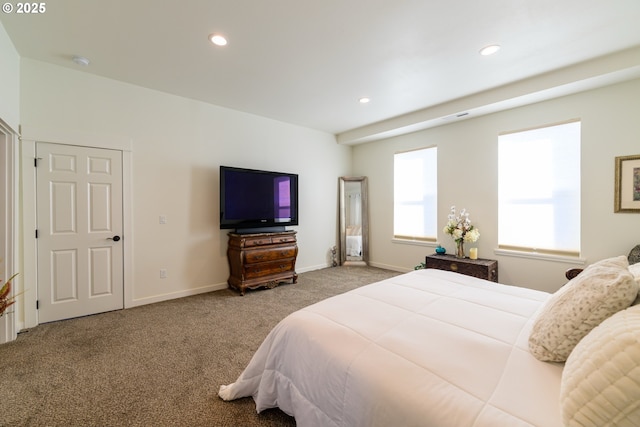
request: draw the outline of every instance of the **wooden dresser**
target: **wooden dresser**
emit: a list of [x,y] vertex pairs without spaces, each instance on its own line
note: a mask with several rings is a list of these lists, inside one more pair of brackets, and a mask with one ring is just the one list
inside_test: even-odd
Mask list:
[[229,238],[227,254],[230,268],[229,286],[239,291],[243,296],[246,289],[251,288],[266,287],[271,288],[276,286],[281,282],[289,280],[293,283],[297,283],[297,275],[295,271],[295,264],[298,251],[295,231],[284,231],[284,232],[249,234],[228,233]]
[[467,258],[457,258],[453,255],[446,255],[434,254],[432,255],[427,255],[425,263],[427,268],[431,268],[451,271],[496,282],[498,282],[498,260],[478,259],[474,260]]

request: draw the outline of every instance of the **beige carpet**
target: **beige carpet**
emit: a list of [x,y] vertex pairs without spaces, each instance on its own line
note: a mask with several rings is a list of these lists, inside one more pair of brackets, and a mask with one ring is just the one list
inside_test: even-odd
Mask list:
[[0,426],[295,426],[295,421],[277,409],[257,414],[251,397],[227,403],[216,397],[219,386],[235,380],[272,327],[286,315],[300,308],[334,295],[393,276],[399,273],[370,267],[337,267],[300,274],[297,284],[284,284],[274,289],[249,291],[245,296],[226,290],[124,310],[42,325],[20,334],[16,342],[0,345]]

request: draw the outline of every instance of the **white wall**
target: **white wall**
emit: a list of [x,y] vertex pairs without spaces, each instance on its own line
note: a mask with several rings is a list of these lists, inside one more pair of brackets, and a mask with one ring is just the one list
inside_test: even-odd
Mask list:
[[[299,173],[300,225],[292,228],[298,231],[299,256],[296,267],[298,272],[329,266],[329,247],[336,245],[337,177],[349,173],[352,148],[338,145],[332,135],[171,95],[24,58],[21,70],[21,121],[25,128],[46,130],[44,134],[82,134],[131,139],[132,152],[133,252],[125,255],[132,258],[133,272],[132,305],[189,294],[213,286],[225,286],[228,275],[226,230],[219,230],[218,212],[218,166],[227,165]],[[167,268],[168,279],[159,279],[160,268]],[[167,225],[159,225],[159,215],[167,216]]]
[[[640,243],[640,214],[614,214],[614,160],[616,156],[640,154],[640,120],[636,117],[640,111],[640,79],[494,114],[467,120],[402,136],[354,147],[354,174],[369,176],[371,220],[370,260],[373,264],[406,271],[423,261],[426,254],[433,253],[432,247],[393,243],[393,156],[395,152],[434,145],[438,145],[438,196],[439,228],[443,227],[451,205],[467,208],[474,223],[481,230],[481,237],[477,244],[481,257],[498,259],[500,282],[555,292],[565,281],[564,270],[582,264],[498,255],[493,252],[497,245],[497,136],[501,131],[517,130],[577,118],[582,119],[582,163],[581,256],[588,263],[611,256],[628,254],[632,247]],[[455,244],[441,230],[438,238],[451,254]]]
[[0,22],[0,118],[16,132],[18,131],[18,126],[20,122],[19,117],[20,58],[4,28]]

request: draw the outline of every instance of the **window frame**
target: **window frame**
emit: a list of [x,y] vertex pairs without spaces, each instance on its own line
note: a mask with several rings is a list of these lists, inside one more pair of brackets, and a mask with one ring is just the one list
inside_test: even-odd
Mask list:
[[[437,243],[438,239],[438,220],[437,215],[438,191],[437,174],[438,158],[437,156],[438,148],[437,144],[424,147],[420,147],[408,150],[394,152],[393,160],[394,158],[393,176],[393,240],[398,242],[407,243],[419,243],[428,245]],[[435,224],[434,225],[434,235],[432,236],[397,233],[396,227],[397,205],[399,203],[396,197],[396,186],[397,182],[396,165],[397,156],[404,154],[427,150],[435,149],[435,165],[436,169],[434,174],[435,178],[431,180],[434,184],[433,200],[434,200],[433,208]],[[417,202],[413,204],[419,205],[424,207],[424,197],[421,204]],[[424,185],[420,188],[424,190]],[[405,206],[408,203],[404,202]]]
[[[496,236],[498,247],[495,251],[496,254],[523,256],[528,257],[532,256],[549,260],[569,260],[573,261],[581,259],[581,190],[582,186],[581,177],[581,171],[582,119],[571,119],[565,121],[547,124],[529,128],[499,133],[498,142],[498,221],[497,219],[498,232]],[[537,247],[533,245],[522,245],[501,243],[500,238],[500,231],[501,223],[500,219],[501,211],[501,181],[500,172],[501,168],[500,159],[500,137],[513,134],[533,131],[548,128],[571,124],[579,123],[578,137],[577,160],[577,177],[573,178],[577,180],[578,186],[576,190],[574,187],[574,197],[577,197],[578,212],[577,216],[578,220],[577,231],[577,249],[566,249]],[[540,199],[538,197],[531,197],[530,200]],[[553,196],[548,200],[556,200]]]

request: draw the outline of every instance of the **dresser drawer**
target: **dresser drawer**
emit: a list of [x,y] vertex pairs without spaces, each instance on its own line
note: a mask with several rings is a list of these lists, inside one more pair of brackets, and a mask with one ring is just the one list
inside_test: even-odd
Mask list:
[[267,246],[280,244],[287,243],[295,243],[296,239],[295,235],[286,235],[250,235],[246,237],[242,237],[234,240],[230,243],[240,248],[251,248],[263,246]]
[[288,259],[283,259],[276,261],[253,264],[244,265],[244,276],[246,280],[255,278],[268,276],[280,273],[294,270],[295,264],[295,259],[292,258]]
[[273,236],[271,239],[273,244],[286,243],[295,243],[296,239],[295,235],[283,235],[279,236]]
[[272,245],[272,240],[270,236],[266,236],[264,237],[251,237],[245,238],[239,241],[239,246],[242,247],[247,248],[259,246]]
[[247,251],[244,253],[245,259],[245,263],[250,264],[274,260],[289,258],[295,258],[297,246],[283,246],[283,247],[264,249],[259,249]]

